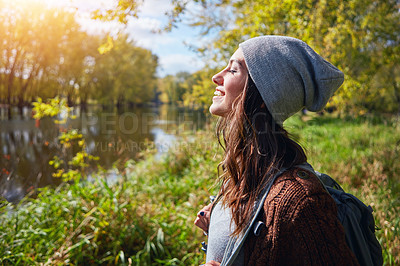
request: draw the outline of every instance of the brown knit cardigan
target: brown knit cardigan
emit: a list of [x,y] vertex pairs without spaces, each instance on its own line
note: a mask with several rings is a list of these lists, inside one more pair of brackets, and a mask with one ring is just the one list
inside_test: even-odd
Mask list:
[[251,231],[244,244],[245,265],[358,265],[356,258],[346,243],[344,229],[337,217],[337,208],[334,201],[314,174],[299,168],[293,168],[280,176],[274,183],[265,201],[264,210],[260,215],[260,219],[266,225],[262,227],[258,236]]

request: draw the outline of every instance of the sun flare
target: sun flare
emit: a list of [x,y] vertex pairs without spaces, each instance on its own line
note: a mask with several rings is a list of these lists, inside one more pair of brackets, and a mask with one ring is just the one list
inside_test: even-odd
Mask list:
[[29,4],[27,5],[34,4],[42,4],[49,7],[66,7],[71,6],[72,3],[77,1],[71,0],[14,0],[14,4],[18,5],[23,4]]
[[[114,0],[84,0],[86,1],[78,0],[13,0],[12,4],[16,6],[21,5],[43,5],[50,8],[68,8],[79,9],[83,11],[92,11],[98,9],[115,7],[116,1]],[[4,2],[5,3],[8,1],[4,0],[0,0],[0,3]]]

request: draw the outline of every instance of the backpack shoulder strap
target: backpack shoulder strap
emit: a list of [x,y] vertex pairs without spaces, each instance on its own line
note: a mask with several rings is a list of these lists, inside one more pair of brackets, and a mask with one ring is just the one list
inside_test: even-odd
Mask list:
[[242,234],[239,235],[239,237],[230,237],[229,240],[221,265],[222,266],[232,265],[240,251],[240,250],[244,243],[247,236],[251,230],[257,219],[257,217],[262,209],[267,196],[275,180],[283,173],[287,170],[287,168],[283,168],[276,173],[266,186],[261,194],[262,195],[261,200],[255,202],[252,219],[251,220]]

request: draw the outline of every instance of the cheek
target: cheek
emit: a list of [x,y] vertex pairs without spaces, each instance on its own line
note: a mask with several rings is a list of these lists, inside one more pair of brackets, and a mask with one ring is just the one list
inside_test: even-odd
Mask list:
[[240,95],[240,93],[244,90],[245,82],[239,82],[233,85],[235,86],[232,86],[230,92],[231,98],[235,98],[234,99]]

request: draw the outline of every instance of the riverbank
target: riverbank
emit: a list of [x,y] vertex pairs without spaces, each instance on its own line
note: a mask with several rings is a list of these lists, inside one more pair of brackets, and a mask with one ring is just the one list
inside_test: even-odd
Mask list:
[[[59,185],[56,189],[44,188],[36,199],[27,198],[15,208],[10,204],[3,203],[0,208],[0,263],[5,264],[59,263],[86,264],[187,265],[200,265],[205,258],[200,249],[200,242],[207,238],[192,225],[195,215],[201,206],[207,203],[209,195],[216,192],[214,185],[217,174],[216,166],[221,161],[222,149],[217,145],[212,128],[194,133],[183,134],[181,142],[177,143],[165,157],[157,159],[155,150],[148,150],[140,154],[141,161],[127,163],[125,170],[119,173],[121,177],[116,183],[107,183],[100,173],[94,183],[80,182]],[[374,208],[377,225],[382,229],[376,233],[384,249],[384,258],[387,265],[400,263],[400,201],[400,122],[396,119],[377,118],[341,119],[330,117],[316,117],[305,123],[297,116],[287,123],[288,130],[306,148],[310,163],[318,170],[328,173],[340,182],[346,190],[352,193]]]
[[[78,130],[85,141],[85,150],[88,154],[98,157],[96,161],[90,162],[84,174],[90,175],[98,169],[97,164],[103,169],[110,170],[114,167],[123,170],[125,162],[131,159],[137,160],[137,155],[146,145],[155,145],[161,155],[166,150],[171,142],[184,130],[192,130],[204,128],[211,118],[203,112],[186,109],[171,105],[162,105],[157,107],[147,108],[142,107],[128,108],[119,113],[116,108],[104,111],[100,105],[92,105],[85,111],[77,107],[70,112],[68,117],[65,121],[65,113],[52,117],[43,117],[39,120],[32,118],[33,110],[26,108],[23,116],[17,115],[11,120],[3,120],[0,112],[0,196],[15,204],[33,189],[49,186],[57,186],[61,181],[57,178],[53,178],[53,174],[57,171],[53,165],[48,164],[56,156],[66,163],[60,167],[67,171],[70,167],[67,163],[75,154],[74,149],[62,148],[58,137],[66,130]],[[54,106],[55,112],[62,106]],[[63,120],[61,125],[56,119]]]

